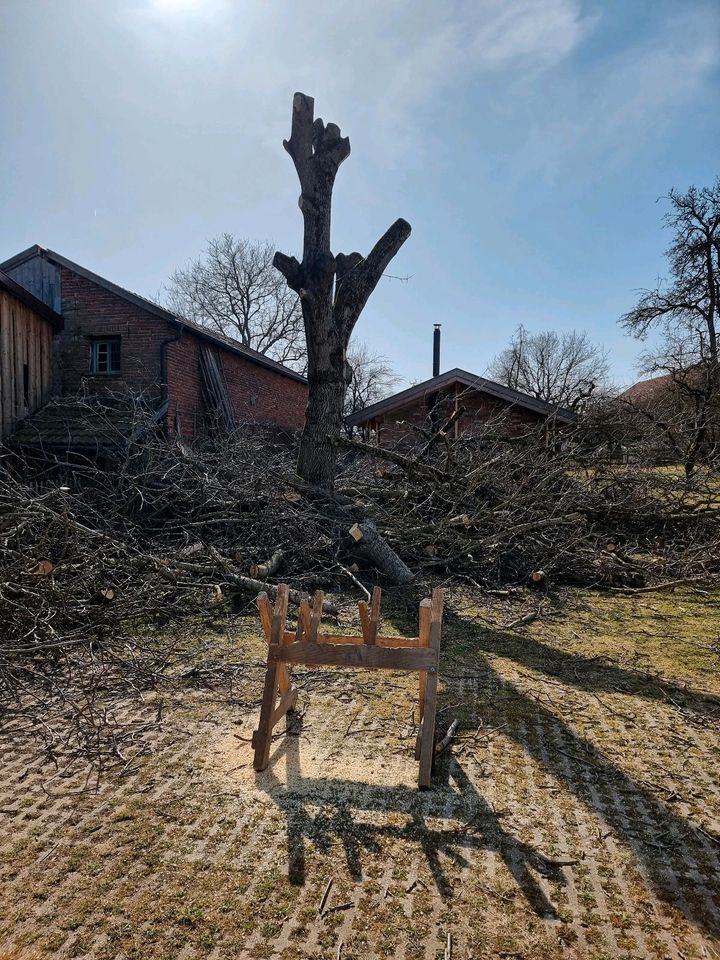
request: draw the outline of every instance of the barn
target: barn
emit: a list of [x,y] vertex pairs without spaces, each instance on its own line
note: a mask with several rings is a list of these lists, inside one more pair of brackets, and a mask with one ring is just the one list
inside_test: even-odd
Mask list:
[[[191,439],[217,425],[230,429],[243,421],[290,431],[302,427],[307,399],[307,382],[300,374],[238,343],[183,318],[51,250],[35,245],[0,265],[11,281],[63,321],[55,332],[53,394],[66,398],[82,396],[84,402],[78,406],[78,418],[86,417],[89,397],[141,396],[169,432]],[[24,436],[46,445],[55,446],[58,438],[72,436],[72,424],[65,424],[58,434],[56,410],[36,416]],[[78,424],[75,431],[91,443],[86,424]]]
[[61,315],[29,292],[5,273],[0,271],[0,440],[8,437],[22,421],[42,407],[49,400],[52,390],[52,359],[53,337],[62,331],[63,320]]

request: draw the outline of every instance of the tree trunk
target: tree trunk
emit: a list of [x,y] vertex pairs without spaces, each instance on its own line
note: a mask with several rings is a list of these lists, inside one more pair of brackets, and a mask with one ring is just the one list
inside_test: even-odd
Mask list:
[[346,385],[344,376],[338,381],[336,368],[328,367],[320,370],[316,368],[308,374],[309,396],[304,427],[299,446],[297,471],[299,476],[311,483],[326,487],[331,486],[335,476],[336,456],[336,449],[332,439],[342,431],[342,418]]
[[332,255],[330,244],[332,192],[338,168],[350,153],[349,139],[341,137],[338,125],[314,118],[314,100],[300,93],[294,95],[291,137],[283,143],[295,166],[302,189],[299,204],[304,219],[303,262],[278,252],[273,261],[301,302],[307,340],[309,397],[298,460],[298,474],[309,483],[328,489],[333,488],[336,468],[336,448],[331,442],[342,430],[344,397],[350,374],[346,358],[349,341],[357,319],[387,265],[410,234],[410,225],[402,219],[394,223],[365,258],[358,253]]

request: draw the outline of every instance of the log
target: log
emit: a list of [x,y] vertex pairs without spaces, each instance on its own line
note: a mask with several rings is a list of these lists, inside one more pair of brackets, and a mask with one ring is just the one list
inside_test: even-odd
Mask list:
[[409,583],[413,579],[414,575],[402,560],[392,549],[380,535],[372,521],[367,520],[353,526],[350,534],[356,542],[356,547],[366,559],[370,561],[383,575],[390,582],[397,585]]
[[276,573],[280,566],[284,558],[285,554],[281,548],[277,548],[268,561],[260,564],[252,564],[250,570],[250,576],[257,579],[264,580]]

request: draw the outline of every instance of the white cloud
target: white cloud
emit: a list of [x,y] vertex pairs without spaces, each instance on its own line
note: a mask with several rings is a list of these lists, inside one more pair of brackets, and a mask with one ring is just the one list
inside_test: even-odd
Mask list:
[[696,104],[720,64],[720,14],[710,7],[697,7],[685,15],[665,21],[654,36],[627,47],[578,73],[572,84],[557,90],[548,109],[541,112],[531,126],[525,146],[517,155],[516,174],[522,176],[539,172],[550,179],[562,178],[571,170],[589,180],[624,163],[632,156],[653,146],[672,128],[683,111],[696,109]]
[[[199,48],[209,63],[207,83],[217,82],[213,71],[273,123],[278,107],[287,113],[287,96],[298,88],[315,95],[323,116],[337,118],[351,129],[357,119],[393,143],[397,156],[427,139],[422,118],[440,111],[444,97],[460,92],[467,81],[484,74],[494,78],[506,71],[513,82],[561,62],[578,46],[593,22],[581,14],[580,0],[456,0],[439,3],[434,0],[369,0],[354,4],[325,0],[309,3],[286,0],[250,0],[232,5],[222,0],[147,0],[127,15],[137,37],[157,55],[167,54],[169,70],[177,69],[177,54],[192,41],[197,43],[195,50],[185,50],[185,56],[197,57]],[[196,34],[197,15],[203,12],[201,37]]]

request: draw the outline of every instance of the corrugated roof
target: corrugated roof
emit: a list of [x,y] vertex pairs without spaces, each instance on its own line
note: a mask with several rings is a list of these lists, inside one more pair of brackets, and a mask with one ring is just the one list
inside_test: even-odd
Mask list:
[[167,310],[151,300],[118,285],[74,262],[54,251],[36,244],[0,264],[0,270],[10,269],[35,256],[40,256],[68,269],[148,312],[160,317],[177,328],[199,337],[229,351],[240,355],[252,362],[302,383],[308,383],[305,377],[280,363],[238,342]]
[[410,402],[456,384],[489,395],[510,405],[524,408],[545,416],[553,416],[562,422],[569,423],[573,422],[578,418],[573,411],[555,405],[455,367],[448,372],[422,382],[382,400],[347,418],[347,423],[352,426],[358,426],[378,416],[385,414]]

